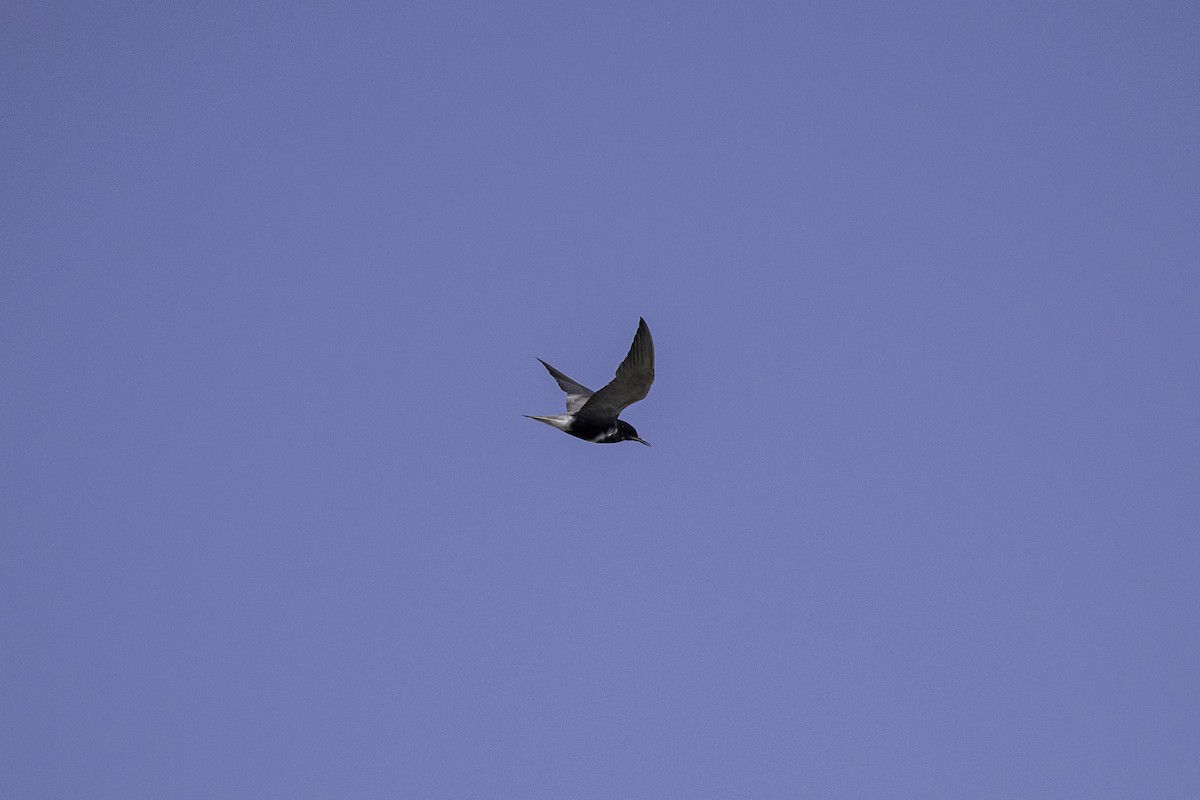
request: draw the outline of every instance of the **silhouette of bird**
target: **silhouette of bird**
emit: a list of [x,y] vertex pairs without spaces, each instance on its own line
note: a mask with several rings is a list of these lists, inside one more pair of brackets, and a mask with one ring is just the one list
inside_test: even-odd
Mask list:
[[649,446],[648,442],[640,438],[632,425],[617,417],[628,406],[645,398],[654,379],[654,347],[650,332],[644,319],[640,319],[639,326],[627,355],[618,368],[612,381],[597,391],[592,391],[539,358],[541,362],[566,394],[566,414],[543,416],[524,416],[547,424],[571,435],[595,443],[614,443],[624,441],[634,441]]

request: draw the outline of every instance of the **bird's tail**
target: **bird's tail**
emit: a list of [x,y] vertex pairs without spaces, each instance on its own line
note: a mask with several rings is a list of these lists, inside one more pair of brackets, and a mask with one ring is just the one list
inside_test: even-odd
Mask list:
[[545,416],[523,415],[528,418],[545,423],[560,430],[566,430],[571,420],[571,415],[563,414],[565,415],[551,415]]

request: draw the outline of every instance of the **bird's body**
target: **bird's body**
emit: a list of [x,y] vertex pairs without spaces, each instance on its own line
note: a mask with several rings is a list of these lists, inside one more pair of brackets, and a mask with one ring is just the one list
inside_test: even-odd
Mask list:
[[647,395],[654,378],[654,353],[653,342],[647,325],[642,318],[628,354],[617,370],[616,375],[610,383],[594,392],[539,359],[566,394],[566,414],[539,416],[525,415],[582,439],[596,443],[613,443],[623,441],[635,441],[649,446],[626,421],[618,419],[618,415],[628,406],[642,399]]

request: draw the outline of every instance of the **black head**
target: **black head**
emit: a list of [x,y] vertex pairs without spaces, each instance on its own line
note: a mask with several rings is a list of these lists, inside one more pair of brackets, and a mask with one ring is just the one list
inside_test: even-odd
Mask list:
[[622,420],[616,420],[617,431],[620,437],[619,441],[635,441],[647,446],[650,444],[639,437],[635,428],[628,423]]

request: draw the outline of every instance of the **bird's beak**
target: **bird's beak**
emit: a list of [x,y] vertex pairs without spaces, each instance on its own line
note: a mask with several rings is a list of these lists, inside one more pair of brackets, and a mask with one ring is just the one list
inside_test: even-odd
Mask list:
[[650,443],[638,437],[631,437],[631,440],[638,442],[646,446],[650,446]]

